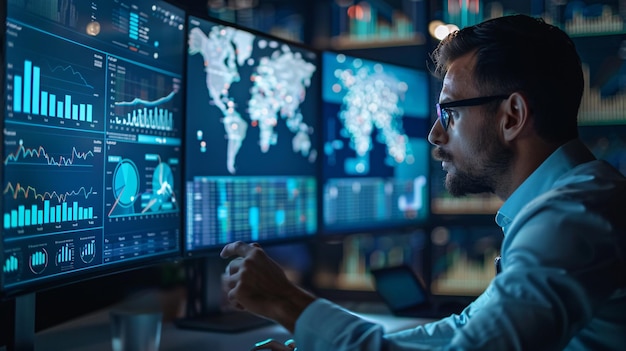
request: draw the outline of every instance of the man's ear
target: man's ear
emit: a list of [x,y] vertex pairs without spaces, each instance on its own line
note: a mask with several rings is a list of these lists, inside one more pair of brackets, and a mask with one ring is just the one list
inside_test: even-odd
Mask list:
[[503,138],[505,142],[510,142],[520,136],[530,124],[529,108],[527,100],[525,96],[517,92],[515,92],[509,96],[509,97],[504,103],[504,116],[501,120],[501,129]]

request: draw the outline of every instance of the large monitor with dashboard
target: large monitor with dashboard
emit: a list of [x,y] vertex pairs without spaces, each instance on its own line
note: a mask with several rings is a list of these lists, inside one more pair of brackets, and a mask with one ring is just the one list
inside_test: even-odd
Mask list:
[[183,172],[182,165],[185,11],[165,1],[151,0],[101,0],[64,2],[9,0],[2,4],[7,15],[3,20],[3,68],[2,154],[1,175],[3,194],[1,205],[3,219],[1,231],[2,295],[8,297],[34,293],[46,288],[179,257],[183,215],[181,209]]
[[429,174],[430,150],[427,136],[430,128],[429,79],[427,71],[326,51],[323,55],[322,74],[323,119],[322,192],[322,233],[327,234],[342,234],[363,231],[377,231],[421,225],[429,218]]
[[187,275],[189,285],[187,317],[176,322],[178,326],[187,328],[235,331],[265,324],[265,320],[257,320],[250,315],[235,317],[237,313],[224,313],[220,295],[221,273],[226,262],[215,255],[226,244],[237,240],[270,244],[306,241],[318,231],[319,118],[320,62],[319,53],[308,47],[204,16],[188,15],[186,70],[186,130],[185,157],[186,215],[183,251],[187,258],[199,257],[188,264]]
[[312,236],[317,230],[318,120],[318,106],[320,77],[319,54],[313,50],[290,42],[205,18],[190,16],[188,24],[186,130],[186,203],[187,215],[184,250],[188,255],[214,249],[236,240],[263,242],[281,241]]

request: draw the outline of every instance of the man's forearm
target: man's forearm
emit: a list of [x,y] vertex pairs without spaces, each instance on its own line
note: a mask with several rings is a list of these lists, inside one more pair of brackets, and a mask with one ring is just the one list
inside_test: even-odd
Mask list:
[[314,295],[298,287],[294,287],[293,291],[289,292],[281,299],[277,303],[277,308],[273,311],[276,315],[268,316],[283,326],[292,333],[294,333],[296,321],[302,313],[316,298]]

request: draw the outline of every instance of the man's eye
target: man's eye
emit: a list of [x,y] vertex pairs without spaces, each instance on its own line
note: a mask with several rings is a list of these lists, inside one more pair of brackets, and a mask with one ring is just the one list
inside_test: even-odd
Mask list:
[[458,113],[454,110],[449,108],[446,108],[445,110],[449,117],[450,118],[454,118],[458,117]]

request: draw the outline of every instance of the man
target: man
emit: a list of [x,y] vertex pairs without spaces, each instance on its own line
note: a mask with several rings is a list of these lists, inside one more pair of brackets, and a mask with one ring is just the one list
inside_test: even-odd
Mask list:
[[577,115],[583,88],[582,65],[572,42],[562,30],[522,14],[498,18],[458,31],[442,41],[433,54],[434,72],[444,79],[437,107],[438,119],[430,131],[429,140],[435,147],[433,154],[442,161],[448,190],[455,196],[490,191],[505,201],[495,217],[505,234],[501,250],[501,270],[486,290],[460,314],[402,332],[385,335],[381,327],[362,320],[326,300],[318,298],[290,283],[277,265],[256,244],[234,243],[224,246],[222,257],[239,256],[228,267],[229,300],[238,307],[275,320],[291,331],[299,350],[625,350],[626,341],[626,179],[606,162],[596,160],[578,138]]

